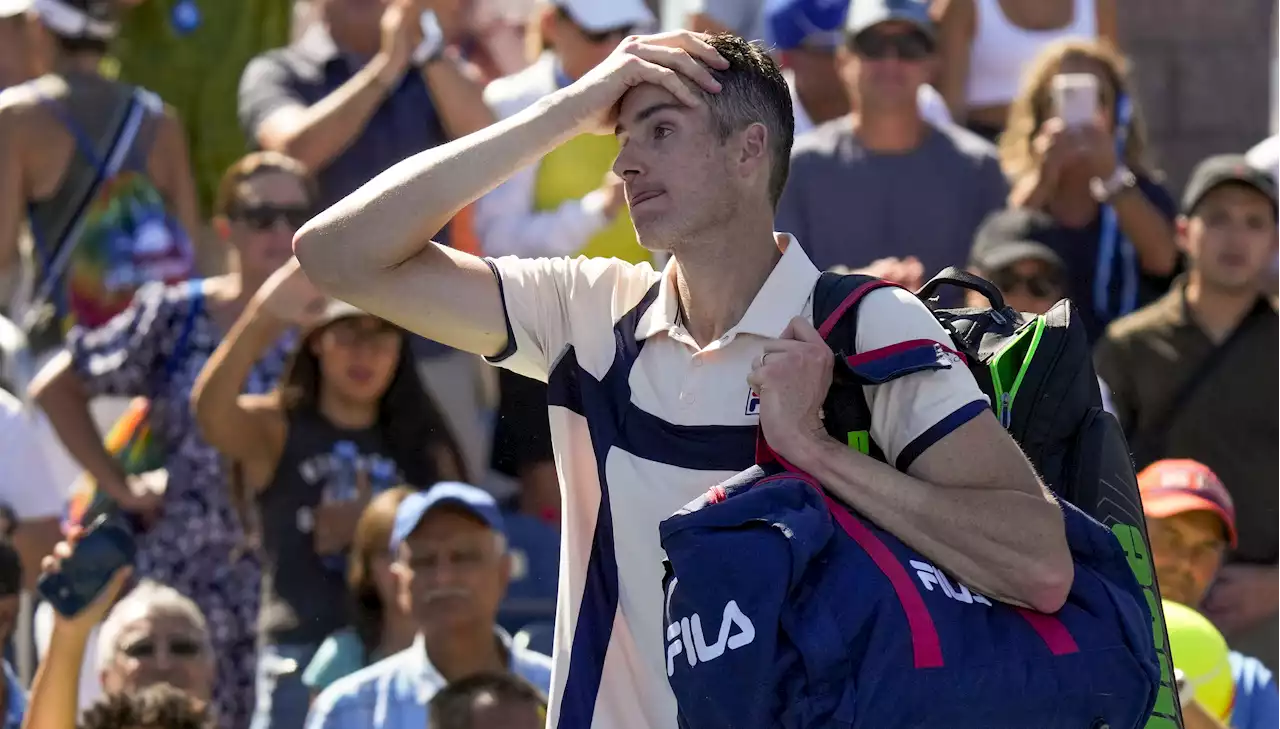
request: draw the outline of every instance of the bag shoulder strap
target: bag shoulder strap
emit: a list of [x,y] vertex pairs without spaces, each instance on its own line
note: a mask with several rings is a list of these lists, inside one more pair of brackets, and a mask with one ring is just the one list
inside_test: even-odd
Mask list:
[[196,319],[203,308],[204,299],[203,290],[204,279],[192,279],[187,282],[190,303],[176,344],[165,364],[165,381],[169,381],[175,375],[177,370],[186,359],[189,353],[191,333],[194,329]]

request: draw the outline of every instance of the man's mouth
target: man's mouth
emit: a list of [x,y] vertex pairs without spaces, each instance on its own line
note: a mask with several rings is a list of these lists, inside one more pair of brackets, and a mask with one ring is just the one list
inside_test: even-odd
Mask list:
[[631,197],[630,204],[634,206],[655,198],[663,194],[661,191],[655,190],[651,190],[638,193]]

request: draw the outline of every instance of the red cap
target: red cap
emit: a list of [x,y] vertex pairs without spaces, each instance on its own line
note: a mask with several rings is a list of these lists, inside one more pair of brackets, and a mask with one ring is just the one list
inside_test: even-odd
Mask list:
[[1234,505],[1231,496],[1216,474],[1205,465],[1191,459],[1168,459],[1154,462],[1138,474],[1138,483],[1145,514],[1149,517],[1162,518],[1193,511],[1209,511],[1219,516],[1223,521],[1231,547],[1236,547],[1237,541]]

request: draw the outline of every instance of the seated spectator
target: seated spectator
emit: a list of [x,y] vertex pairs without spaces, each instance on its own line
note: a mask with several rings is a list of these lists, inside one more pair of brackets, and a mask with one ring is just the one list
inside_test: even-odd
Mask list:
[[[430,3],[441,7],[439,22],[426,25],[431,32],[423,34],[422,16],[429,3],[358,0],[325,0],[317,4],[317,19],[298,41],[255,57],[245,68],[239,84],[238,114],[246,136],[256,147],[281,152],[302,161],[316,174],[320,192],[318,210],[328,207],[390,167],[412,155],[486,127],[495,120],[482,98],[482,85],[448,41],[442,28],[458,2]],[[412,345],[423,384],[440,405],[458,445],[464,452],[469,474],[487,470],[489,437],[483,363],[476,357],[415,337]]]
[[314,696],[337,680],[406,648],[412,644],[417,627],[397,593],[396,579],[392,569],[393,557],[387,550],[398,505],[414,490],[401,485],[372,497],[356,525],[347,570],[348,601],[352,608],[352,626],[343,628],[325,639],[304,671],[302,681]]
[[[1139,105],[1129,81],[1125,60],[1108,45],[1083,40],[1058,42],[1045,49],[1029,67],[1022,90],[1011,105],[1008,128],[1001,138],[1001,161],[1012,186],[1008,205],[1046,211],[1064,230],[1057,251],[1066,264],[1068,294],[1076,303],[1092,340],[1098,337],[1108,322],[1154,300],[1166,292],[1180,262],[1172,231],[1177,206],[1145,162],[1146,136]],[[1071,72],[1096,76],[1099,91],[1097,120],[1090,124],[1069,128],[1054,112],[1051,88],[1054,76]]]
[[[859,0],[850,7],[843,46],[838,52],[841,74],[848,83],[855,114],[830,121],[795,140],[789,178],[778,207],[775,228],[792,232],[818,269],[836,266],[867,267],[865,271],[914,289],[920,286],[925,273],[964,263],[976,229],[987,214],[1004,206],[1007,188],[991,144],[954,124],[935,128],[920,117],[919,88],[928,82],[936,63],[934,29],[925,4],[908,0]],[[918,259],[918,265],[905,267],[898,264],[909,255]]]
[[[225,457],[236,461],[245,488],[253,495],[261,528],[262,612],[259,618],[258,699],[254,727],[295,727],[305,718],[309,696],[300,675],[326,637],[347,624],[346,556],[359,516],[373,495],[399,484],[425,485],[462,476],[462,458],[437,407],[421,385],[405,331],[341,302],[327,301],[313,288],[292,259],[264,284],[200,373],[192,391],[192,409],[205,439]],[[276,390],[264,395],[242,395],[256,363],[293,327],[300,327],[297,346]]]
[[[189,399],[196,375],[265,279],[291,257],[292,233],[312,212],[315,195],[310,177],[297,161],[275,153],[254,153],[237,162],[223,175],[213,227],[227,247],[230,270],[225,275],[167,286],[155,283],[140,289],[130,306],[103,327],[71,329],[64,347],[40,373],[30,392],[50,420],[63,444],[92,479],[89,495],[100,493],[147,526],[138,536],[138,576],[168,585],[195,601],[213,627],[218,669],[214,713],[231,729],[246,727],[253,708],[256,630],[261,572],[255,555],[245,552],[246,534],[229,485],[230,474],[224,459],[199,433]],[[127,475],[120,461],[105,448],[102,434],[89,416],[93,403],[105,396],[147,398],[155,413],[153,436],[163,445],[163,465],[168,478],[162,494],[147,488],[139,477]],[[262,393],[274,386],[288,353],[288,342],[278,342],[264,355],[244,382],[246,391]]]
[[972,131],[995,143],[1004,130],[1010,105],[1017,96],[1022,75],[1048,45],[1063,39],[1105,40],[1117,44],[1117,0],[937,0],[931,9],[939,25],[940,68],[939,85],[953,116]]
[[[1033,314],[1044,314],[1065,295],[1065,268],[1061,258],[1055,251],[1051,241],[1060,231],[1051,218],[1040,212],[1019,209],[1000,211],[992,214],[977,231],[967,267],[971,272],[988,280],[1000,290],[1007,305],[1018,311]],[[966,306],[990,307],[983,294],[966,290]]]
[[208,729],[210,724],[206,706],[185,693],[165,684],[158,684],[135,693],[112,695],[90,708],[81,719],[77,729]]
[[[1236,546],[1236,512],[1230,494],[1212,471],[1195,460],[1161,460],[1145,468],[1138,477],[1151,545],[1152,556],[1162,597],[1198,609],[1207,596],[1221,566],[1227,549]],[[1235,687],[1234,702],[1229,725],[1233,729],[1273,729],[1280,724],[1280,696],[1273,673],[1257,659],[1233,650],[1228,655]],[[1193,700],[1182,704],[1185,729],[1221,729],[1223,725]]]
[[[778,59],[791,92],[795,121],[795,135],[801,135],[826,122],[851,112],[849,96],[840,77],[837,50],[843,42],[842,30],[845,25],[848,7],[843,3],[825,3],[821,0],[785,0],[768,4],[765,10],[766,40]],[[952,118],[940,94],[929,84],[919,86],[918,99],[921,117],[936,127],[952,123]]]
[[475,487],[458,483],[443,483],[404,499],[397,511],[391,542],[402,601],[406,601],[420,631],[412,647],[337,681],[318,696],[308,720],[308,729],[388,729],[427,726],[426,701],[448,684],[485,671],[511,671],[544,692],[550,690],[551,658],[513,646],[510,637],[494,624],[511,570],[500,511],[492,496]]
[[[196,604],[169,587],[146,580],[120,598],[134,570],[126,567],[113,574],[104,588],[79,612],[69,617],[56,612],[48,653],[39,665],[33,682],[24,729],[73,729],[78,723],[77,677],[91,632],[99,625],[97,642],[98,672],[107,702],[117,696],[135,698],[147,688],[166,683],[204,705],[210,705],[216,673],[213,646],[205,619]],[[58,543],[43,565],[45,574],[57,573],[63,561],[73,556],[80,532],[72,532],[67,541]]]
[[[0,539],[0,647],[11,645],[20,607],[20,595],[23,583],[23,567],[17,551],[7,539]],[[3,679],[0,683],[0,729],[20,729],[27,706],[27,697],[25,691],[8,659],[2,659]]]
[[545,724],[546,705],[544,697],[528,682],[510,673],[481,673],[449,684],[433,697],[429,705],[430,725],[431,729],[541,729]]
[[1275,301],[1258,293],[1257,278],[1275,257],[1278,245],[1276,187],[1271,177],[1249,167],[1240,155],[1207,158],[1194,171],[1183,198],[1183,214],[1177,221],[1178,241],[1189,260],[1189,270],[1160,301],[1112,323],[1095,351],[1096,368],[1140,468],[1164,457],[1192,458],[1221,476],[1237,505],[1239,538],[1201,608],[1235,648],[1255,656],[1275,670],[1277,659],[1277,525],[1280,498],[1275,434],[1280,430],[1275,402],[1280,399],[1275,363],[1280,333]]

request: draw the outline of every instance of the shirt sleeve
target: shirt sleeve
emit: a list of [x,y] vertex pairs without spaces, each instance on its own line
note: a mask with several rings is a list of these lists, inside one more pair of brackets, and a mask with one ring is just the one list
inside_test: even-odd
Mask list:
[[129,307],[100,327],[93,330],[75,326],[67,336],[66,347],[71,355],[73,367],[91,397],[105,395],[128,397],[152,396],[163,383],[165,364],[175,352],[182,327],[178,310],[190,299],[183,293],[187,286],[169,288],[157,281],[140,288]]
[[307,106],[306,101],[296,92],[292,75],[282,59],[275,54],[270,53],[253,58],[247,65],[241,77],[238,92],[238,116],[241,127],[251,147],[256,147],[257,130],[266,118],[279,109],[291,106]]
[[648,266],[636,266],[616,259],[558,258],[526,259],[509,256],[486,260],[498,281],[505,309],[508,340],[506,349],[487,361],[536,380],[546,382],[553,364],[569,346],[579,348],[579,363],[585,365],[598,350],[612,358],[613,348],[592,346],[602,342],[612,342],[612,328],[618,317],[637,303],[654,280],[644,272],[652,271]]
[[[888,461],[905,473],[914,460],[947,435],[989,408],[989,402],[966,366],[956,362],[950,368],[913,373],[880,385],[863,387],[871,415],[871,439],[881,447]],[[953,346],[950,338],[929,309],[911,293],[896,287],[887,287],[869,293],[858,308],[856,349],[860,355],[907,342],[925,340],[940,344],[949,349]]]
[[593,235],[605,227],[609,221],[605,215],[603,195],[595,191],[577,200],[566,201],[551,211],[534,211],[534,201],[537,166],[531,166],[521,170],[492,191],[478,200],[475,207],[474,225],[486,255],[495,256],[515,255],[524,257],[573,255],[582,250]]

